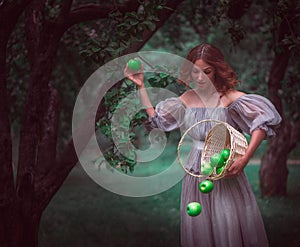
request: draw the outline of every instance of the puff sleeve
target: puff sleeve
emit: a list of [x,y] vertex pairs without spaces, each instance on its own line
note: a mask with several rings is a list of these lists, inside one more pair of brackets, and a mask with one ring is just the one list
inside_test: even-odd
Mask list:
[[164,131],[171,131],[179,128],[183,125],[184,121],[185,111],[185,107],[179,98],[173,97],[172,97],[158,103],[155,108],[155,113],[153,117],[149,118],[150,126],[153,128],[158,128]]
[[231,121],[233,121],[233,126],[239,127],[240,129],[250,135],[254,130],[258,129],[262,129],[266,131],[267,138],[276,134],[275,129],[279,127],[281,121],[281,117],[277,111],[274,105],[266,98],[262,96],[254,94],[248,94],[243,96],[242,96],[228,107],[228,111]]

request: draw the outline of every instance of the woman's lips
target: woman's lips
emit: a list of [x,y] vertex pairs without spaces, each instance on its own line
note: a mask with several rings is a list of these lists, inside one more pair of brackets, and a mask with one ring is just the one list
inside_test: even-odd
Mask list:
[[203,85],[207,83],[208,82],[202,81],[197,81],[196,84],[201,85]]

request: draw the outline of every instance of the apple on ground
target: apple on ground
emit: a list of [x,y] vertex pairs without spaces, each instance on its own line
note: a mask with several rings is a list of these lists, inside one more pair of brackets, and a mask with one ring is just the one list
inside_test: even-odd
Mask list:
[[202,209],[202,207],[200,203],[196,202],[192,202],[188,204],[187,207],[187,213],[188,215],[193,217],[199,215],[201,213]]
[[214,187],[214,185],[212,181],[208,180],[203,180],[199,185],[199,190],[203,193],[208,193],[212,191]]

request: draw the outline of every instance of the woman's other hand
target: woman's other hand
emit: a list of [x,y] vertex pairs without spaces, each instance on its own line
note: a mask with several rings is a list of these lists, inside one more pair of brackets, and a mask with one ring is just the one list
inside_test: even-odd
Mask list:
[[240,175],[241,173],[244,169],[249,161],[245,156],[242,157],[234,161],[228,169],[227,168],[225,174],[226,176],[227,177],[232,177]]
[[264,138],[265,138],[266,134],[265,130],[261,129],[257,129],[252,132],[252,133],[249,145],[246,151],[245,155],[233,162],[231,166],[226,170],[226,177],[231,177],[239,175],[243,170],[249,161],[251,157],[253,157],[254,154],[256,150]]

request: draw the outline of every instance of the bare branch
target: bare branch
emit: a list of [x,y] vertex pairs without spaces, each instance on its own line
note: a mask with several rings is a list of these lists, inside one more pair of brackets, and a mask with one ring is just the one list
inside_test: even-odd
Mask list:
[[122,13],[124,13],[137,10],[137,9],[139,5],[138,1],[134,1],[133,0],[126,2],[126,4],[119,4],[115,5],[105,4],[85,4],[76,8],[69,13],[69,18],[68,18],[64,20],[65,28],[67,29],[73,25],[78,23],[96,19],[107,18],[109,15],[111,13],[117,9]]
[[26,45],[28,53],[29,61],[32,67],[35,59],[37,50],[39,45],[41,33],[41,25],[42,27],[41,18],[45,1],[39,1],[35,0],[26,10],[25,15],[25,27]]

